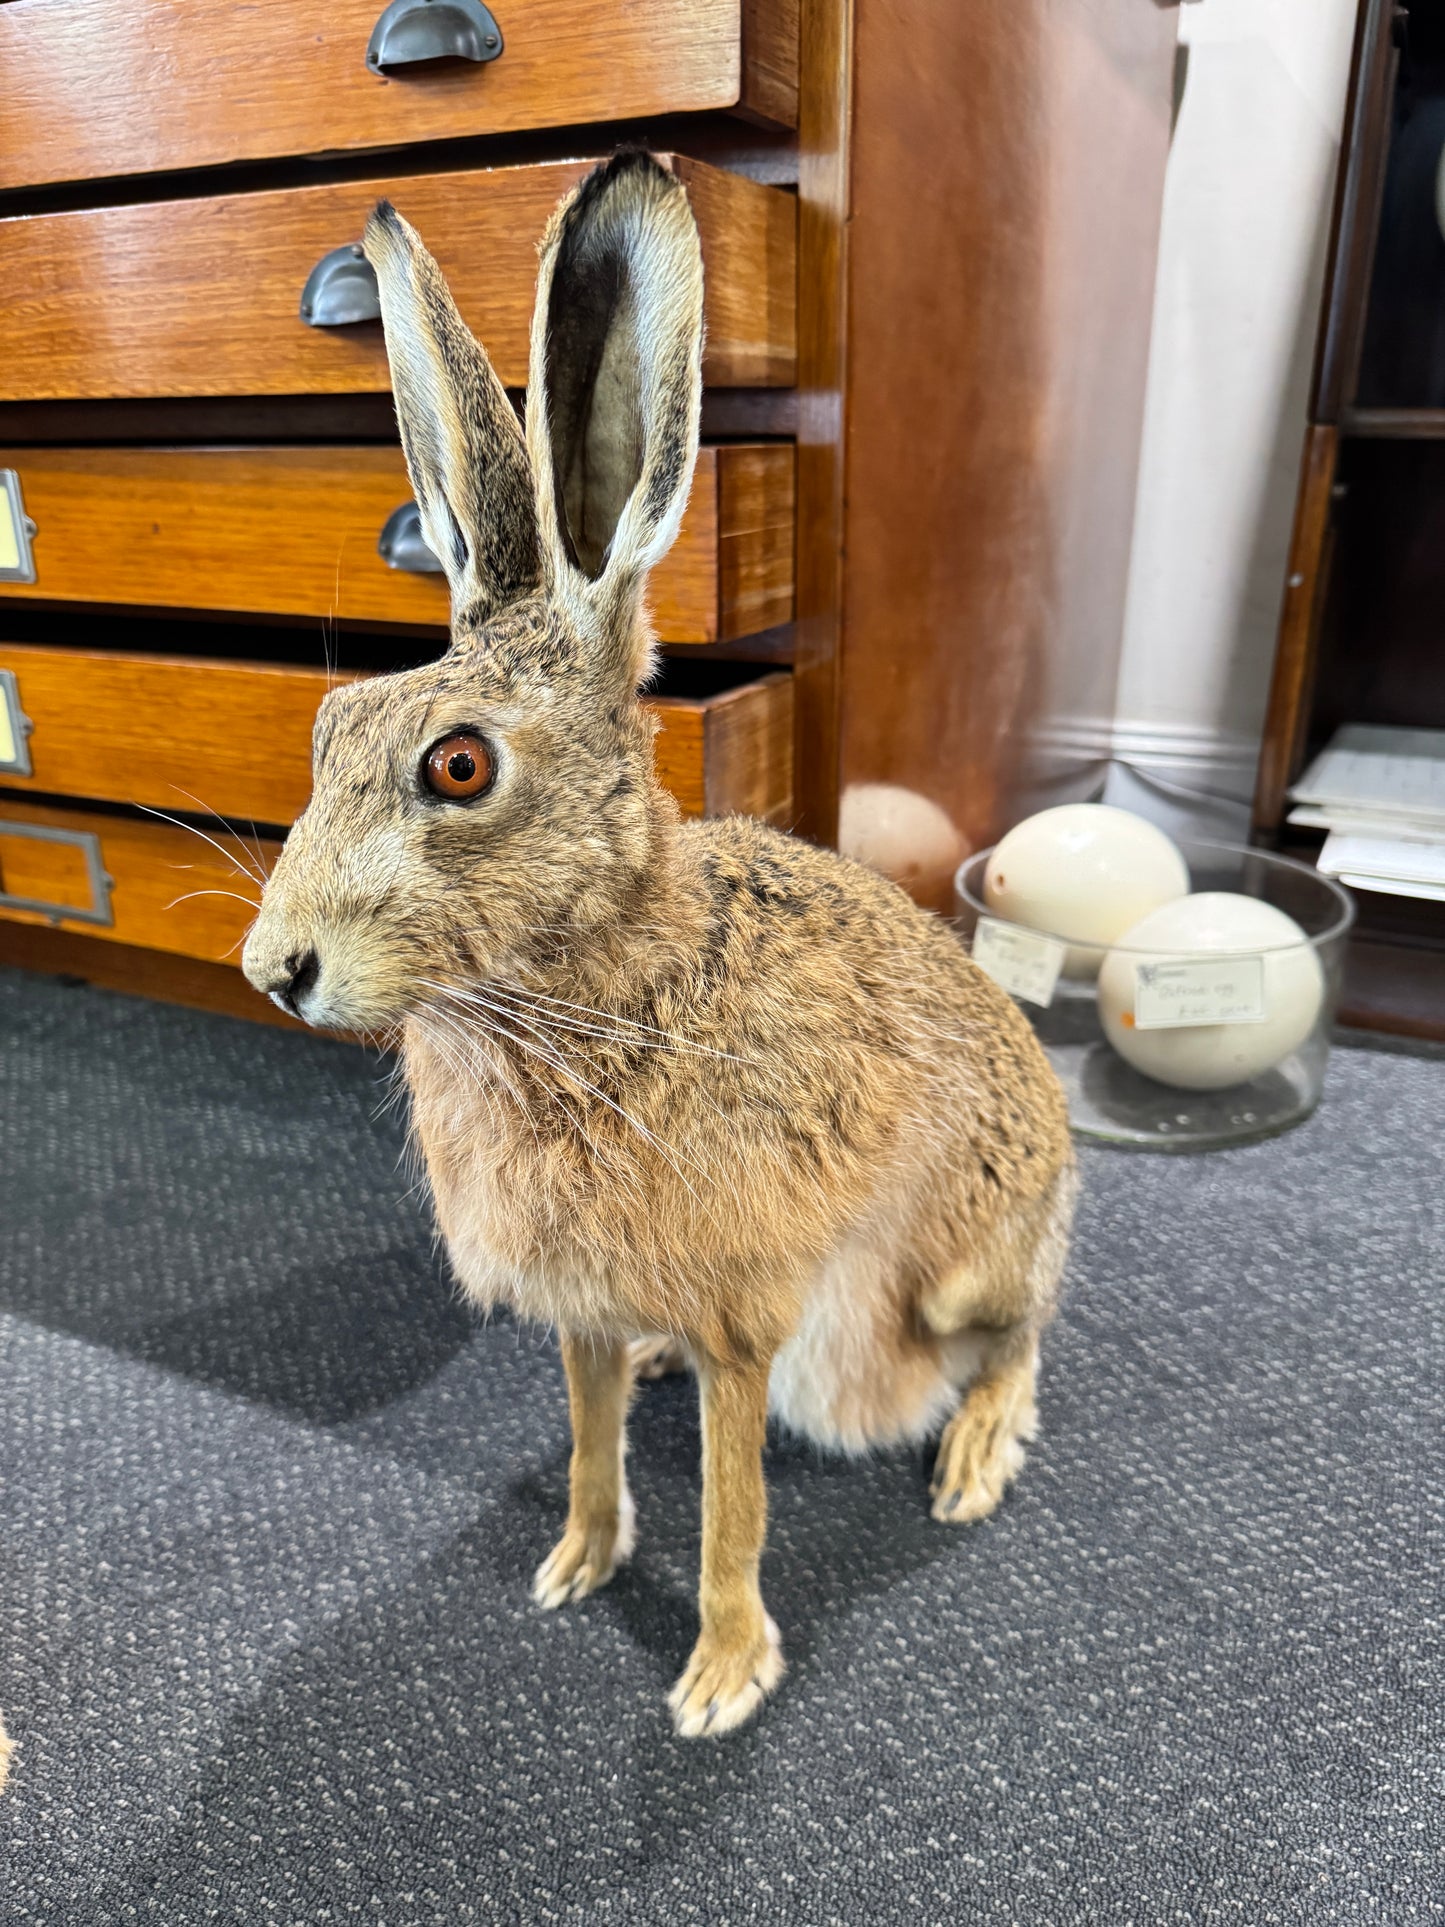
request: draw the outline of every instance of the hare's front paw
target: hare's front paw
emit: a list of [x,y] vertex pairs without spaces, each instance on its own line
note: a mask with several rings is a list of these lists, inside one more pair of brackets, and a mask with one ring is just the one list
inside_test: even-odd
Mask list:
[[630,1495],[624,1490],[616,1517],[580,1526],[569,1525],[561,1540],[538,1569],[533,1582],[533,1600],[545,1610],[553,1610],[570,1601],[577,1600],[605,1585],[618,1567],[630,1557],[635,1542],[635,1511]]
[[744,1723],[780,1681],[785,1670],[778,1630],[771,1617],[764,1615],[762,1634],[755,1640],[740,1646],[725,1646],[704,1632],[694,1649],[685,1672],[668,1695],[677,1732],[683,1737],[718,1736]]

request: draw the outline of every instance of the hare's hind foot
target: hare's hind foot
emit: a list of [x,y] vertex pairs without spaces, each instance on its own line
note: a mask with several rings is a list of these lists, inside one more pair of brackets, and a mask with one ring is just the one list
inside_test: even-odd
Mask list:
[[532,1595],[536,1604],[548,1611],[582,1598],[606,1584],[630,1557],[635,1545],[635,1507],[624,1486],[615,1519],[603,1516],[579,1526],[570,1522],[561,1540],[539,1567],[533,1581]]
[[995,1510],[1006,1488],[1024,1466],[1024,1444],[1037,1436],[1037,1413],[1034,1394],[1038,1342],[1030,1338],[1025,1349],[1004,1361],[986,1364],[982,1375],[969,1387],[960,1406],[942,1434],[931,1489],[933,1518],[945,1523],[968,1523],[983,1519]]
[[684,1372],[689,1369],[690,1359],[681,1341],[668,1337],[648,1337],[632,1342],[627,1349],[634,1378],[638,1381],[651,1380]]
[[676,1729],[681,1737],[717,1737],[739,1726],[752,1716],[781,1679],[785,1669],[778,1630],[771,1617],[764,1614],[760,1634],[735,1644],[705,1632],[695,1647],[685,1671],[668,1696]]

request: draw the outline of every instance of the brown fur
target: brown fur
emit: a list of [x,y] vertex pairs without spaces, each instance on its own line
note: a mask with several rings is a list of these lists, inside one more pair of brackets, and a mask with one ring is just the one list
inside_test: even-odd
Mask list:
[[[631,1547],[631,1508],[622,1471],[630,1347],[659,1369],[687,1358],[697,1367],[704,1414],[704,1526],[700,1642],[672,1698],[680,1732],[721,1732],[748,1716],[781,1675],[780,1646],[757,1589],[766,1508],[759,1457],[768,1410],[823,1443],[855,1450],[934,1429],[977,1377],[941,1448],[934,1513],[950,1520],[983,1516],[1016,1470],[1032,1419],[1036,1341],[1056,1302],[1075,1184],[1062,1095],[1027,1023],[939,922],[879,875],[745,819],[684,825],[653,772],[650,726],[635,694],[652,648],[641,597],[647,570],[674,537],[696,455],[702,278],[683,190],[644,156],[623,156],[591,177],[553,220],[542,254],[527,425],[537,504],[508,535],[486,524],[487,462],[500,459],[506,514],[516,520],[515,442],[428,256],[394,214],[367,240],[379,277],[407,450],[452,450],[482,473],[428,472],[437,526],[455,516],[453,649],[438,665],[333,692],[317,720],[314,795],[278,862],[244,958],[252,982],[283,996],[308,951],[319,965],[299,1007],[311,1022],[400,1031],[414,1123],[453,1267],[468,1296],[559,1327],[573,1410],[572,1498],[565,1535],[537,1576],[536,1597],[550,1607],[602,1584]],[[492,744],[497,773],[492,790],[463,807],[428,796],[418,775],[429,746],[464,725]],[[508,557],[506,586],[478,581],[478,556]],[[541,547],[541,585],[524,578],[533,540]]]

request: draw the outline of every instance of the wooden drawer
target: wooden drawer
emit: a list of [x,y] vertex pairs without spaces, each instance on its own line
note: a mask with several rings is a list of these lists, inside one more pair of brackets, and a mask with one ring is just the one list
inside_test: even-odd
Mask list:
[[[162,823],[96,811],[37,806],[0,794],[0,892],[12,897],[43,899],[57,907],[53,916],[0,903],[0,917],[21,923],[50,924],[118,943],[217,962],[238,962],[241,942],[259,901],[259,884],[239,858],[246,845],[233,838],[236,860],[187,830]],[[247,850],[252,872],[259,857],[269,868],[281,845],[263,840]],[[97,923],[90,914],[96,898],[92,870],[97,864],[103,873],[99,896],[108,920]]]
[[788,126],[797,120],[798,0],[538,0],[497,0],[502,53],[486,63],[458,59],[379,71],[368,66],[368,42],[385,0],[287,0],[287,4],[240,5],[234,0],[87,0],[85,5],[54,4],[54,0],[10,0],[0,8],[0,188],[215,165],[248,159],[389,146],[417,141],[689,111],[740,108],[750,116]]
[[[24,737],[31,772],[0,771],[4,788],[148,807],[179,813],[209,810],[234,820],[283,825],[293,821],[309,797],[311,723],[329,680],[323,671],[277,665],[57,649],[0,642],[0,670],[10,671],[18,709],[31,725]],[[787,674],[773,673],[716,695],[650,699],[660,723],[656,752],[660,774],[687,816],[745,811],[783,824],[792,809],[792,686]]]
[[[357,243],[378,196],[388,195],[420,232],[446,272],[458,303],[508,387],[525,386],[538,240],[556,202],[592,164],[578,161],[354,182],[328,186],[20,217],[0,221],[0,280],[6,310],[5,351],[0,357],[0,400],[385,392],[390,384],[380,321],[321,328],[300,319],[301,294],[314,265],[335,248]],[[795,379],[796,200],[788,192],[690,160],[663,156],[685,182],[699,224],[706,275],[706,381],[715,386],[787,386]]]
[[[309,789],[309,728],[326,679],[311,672],[141,658],[109,658],[0,646],[0,665],[17,670],[33,722],[34,789],[85,788],[91,796],[195,813],[195,786],[223,814],[284,822],[298,811]],[[166,822],[91,808],[36,804],[0,790],[0,920],[65,929],[123,946],[234,965],[259,899],[258,865],[269,870],[282,845],[264,834],[242,837],[205,818],[203,834]],[[709,698],[657,698],[659,771],[687,816],[749,811],[784,826],[791,819],[792,693],[790,677],[776,673]],[[3,897],[46,903],[48,909],[15,906]]]
[[[0,595],[37,599],[446,626],[449,611],[445,577],[391,568],[378,553],[377,540],[388,518],[412,493],[399,447],[200,449],[0,449],[0,467],[17,471],[28,517],[34,522],[34,584],[0,584]],[[739,637],[792,619],[794,449],[788,444],[732,444],[702,449],[682,536],[652,578],[652,606],[659,637],[669,643],[707,643]]]

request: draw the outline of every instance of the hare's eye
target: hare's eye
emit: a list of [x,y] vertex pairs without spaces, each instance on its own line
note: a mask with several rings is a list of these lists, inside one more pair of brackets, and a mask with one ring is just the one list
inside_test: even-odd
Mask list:
[[475,733],[463,731],[448,736],[436,744],[427,754],[423,768],[425,782],[433,794],[446,800],[465,801],[481,795],[491,784],[493,773],[492,758],[485,742]]

